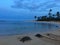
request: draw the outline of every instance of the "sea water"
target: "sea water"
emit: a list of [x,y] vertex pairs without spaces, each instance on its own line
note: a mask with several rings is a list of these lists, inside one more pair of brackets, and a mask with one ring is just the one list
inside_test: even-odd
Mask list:
[[38,32],[45,32],[55,30],[59,29],[60,27],[57,27],[60,25],[50,23],[46,23],[38,22],[31,22],[19,21],[2,21],[4,22],[0,22],[0,35],[9,35],[22,34],[30,33],[33,32],[31,33]]

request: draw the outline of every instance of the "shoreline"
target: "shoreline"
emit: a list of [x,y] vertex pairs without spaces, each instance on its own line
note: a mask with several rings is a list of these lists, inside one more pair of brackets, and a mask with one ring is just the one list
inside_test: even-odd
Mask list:
[[59,23],[60,25],[60,21],[38,21],[34,20],[31,20],[27,21],[24,22],[37,22],[48,23]]
[[[40,34],[44,35],[45,34],[50,33],[58,35],[60,35],[60,31],[59,33],[60,29],[58,30],[49,31],[47,32],[41,33],[39,32],[26,34],[20,34],[12,35],[4,36],[0,36],[0,45],[60,45],[60,43],[59,43],[56,41],[45,38],[39,38],[35,37],[36,34]],[[24,43],[20,42],[18,38],[21,38],[25,36],[28,36],[33,39],[30,41],[28,41]],[[60,24],[60,22],[50,22],[42,21],[38,21],[38,23],[42,22],[43,23],[51,23],[56,24]],[[31,21],[34,22],[36,21]]]
[[60,23],[60,21],[39,21],[33,20],[30,20],[26,21],[22,21],[25,22],[30,22],[41,23],[46,23],[57,24],[59,25]]

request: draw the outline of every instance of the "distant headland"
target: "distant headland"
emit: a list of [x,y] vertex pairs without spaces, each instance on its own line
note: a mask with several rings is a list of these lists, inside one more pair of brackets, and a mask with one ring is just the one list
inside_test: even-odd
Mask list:
[[50,9],[47,17],[46,15],[44,16],[34,16],[35,20],[38,21],[60,21],[60,12],[58,11],[54,14],[52,13],[52,9]]

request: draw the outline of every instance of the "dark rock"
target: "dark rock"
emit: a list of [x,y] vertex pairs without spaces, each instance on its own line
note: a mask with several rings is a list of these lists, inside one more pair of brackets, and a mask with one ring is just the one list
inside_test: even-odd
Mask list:
[[32,40],[30,37],[26,36],[24,37],[19,41],[25,42],[26,41]]
[[56,27],[58,27],[57,25]]
[[50,34],[45,34],[48,36],[50,36]]
[[36,34],[35,36],[39,38],[42,37],[44,37],[40,34]]

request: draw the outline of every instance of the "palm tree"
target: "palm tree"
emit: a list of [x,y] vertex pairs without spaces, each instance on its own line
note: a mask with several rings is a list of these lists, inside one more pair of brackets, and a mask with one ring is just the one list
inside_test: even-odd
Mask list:
[[59,10],[56,14],[56,15],[59,19],[60,15]]
[[56,19],[58,22],[60,19],[60,13],[59,10],[56,14],[57,18]]
[[38,16],[34,16],[35,20],[37,17]]
[[56,15],[54,14],[51,16],[55,18]]
[[49,16],[50,18],[52,14],[51,15],[52,9],[50,9],[48,14]]
[[52,16],[52,20],[55,21],[56,19],[55,15],[56,16],[54,13]]
[[47,19],[47,16],[43,16],[40,18],[44,21],[48,20]]
[[52,12],[51,14],[52,10],[53,9],[50,9],[48,14],[49,16],[49,20],[53,19],[52,18]]

